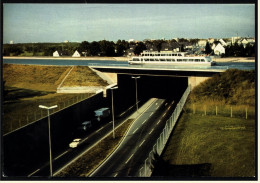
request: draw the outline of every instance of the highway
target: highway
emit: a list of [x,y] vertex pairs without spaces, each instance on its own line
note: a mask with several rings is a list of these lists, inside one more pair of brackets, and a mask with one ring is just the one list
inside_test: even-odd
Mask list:
[[[59,154],[54,157],[53,158],[53,171],[54,175],[61,169],[66,167],[69,163],[73,161],[83,153],[89,149],[96,143],[100,141],[106,135],[111,132],[112,128],[112,121],[109,122],[104,124],[90,130],[83,138],[83,136],[79,137],[82,138],[82,142],[80,146],[76,148],[72,149],[73,148],[69,148],[69,143],[66,149]],[[50,174],[49,166],[49,162],[45,162],[42,166],[36,169],[32,170],[31,171],[27,176],[29,177],[42,176],[49,176]],[[115,128],[124,122],[130,114],[132,114],[136,109],[135,105],[132,105],[125,111],[118,115],[119,118],[115,120]],[[139,105],[141,106],[146,101],[139,101]]]
[[165,125],[165,122],[169,113],[174,109],[175,105],[174,101],[170,101],[162,99],[156,99],[153,103],[134,123],[129,130],[123,141],[110,157],[89,176],[94,177],[117,177],[140,176],[139,173],[142,168],[144,162],[152,148]]

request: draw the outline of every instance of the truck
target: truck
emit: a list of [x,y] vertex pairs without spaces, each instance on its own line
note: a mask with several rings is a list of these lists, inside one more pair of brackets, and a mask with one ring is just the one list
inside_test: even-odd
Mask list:
[[95,116],[99,122],[100,121],[101,121],[102,118],[105,118],[109,116],[110,114],[110,109],[108,108],[101,108],[99,109],[94,111],[95,115]]

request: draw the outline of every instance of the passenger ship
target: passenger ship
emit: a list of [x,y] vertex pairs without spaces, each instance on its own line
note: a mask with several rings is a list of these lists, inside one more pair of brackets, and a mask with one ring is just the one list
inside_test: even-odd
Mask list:
[[187,56],[185,52],[162,51],[161,52],[155,51],[152,52],[148,51],[147,51],[143,51],[145,52],[141,53],[141,56],[133,57],[127,62],[130,64],[151,64],[170,65],[190,65],[195,66],[193,65],[210,66],[215,65],[215,63],[210,57],[202,56]]

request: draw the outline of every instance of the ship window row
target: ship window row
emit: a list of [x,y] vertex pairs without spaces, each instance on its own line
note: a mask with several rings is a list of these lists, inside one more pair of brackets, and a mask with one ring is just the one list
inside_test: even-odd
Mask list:
[[133,61],[161,61],[176,62],[174,61],[181,62],[205,62],[205,60],[203,59],[179,59],[163,58],[159,58],[161,59],[157,58],[152,58],[148,59],[150,58],[145,58],[140,60],[139,58],[133,58]]
[[184,55],[179,53],[177,54],[141,54],[141,56],[182,56]]

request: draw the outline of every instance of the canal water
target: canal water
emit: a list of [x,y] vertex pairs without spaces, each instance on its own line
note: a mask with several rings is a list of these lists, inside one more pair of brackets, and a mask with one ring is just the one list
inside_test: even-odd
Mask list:
[[127,61],[122,61],[100,60],[73,60],[63,59],[65,60],[59,59],[3,59],[3,63],[16,64],[37,65],[45,65],[74,66],[72,65],[79,66],[100,66],[119,67],[140,68],[159,68],[164,69],[162,68],[173,69],[181,69],[185,68],[196,69],[231,69],[250,70],[255,70],[255,62],[219,62],[214,66],[209,67],[197,66],[188,67],[184,66],[161,65],[129,65]]

